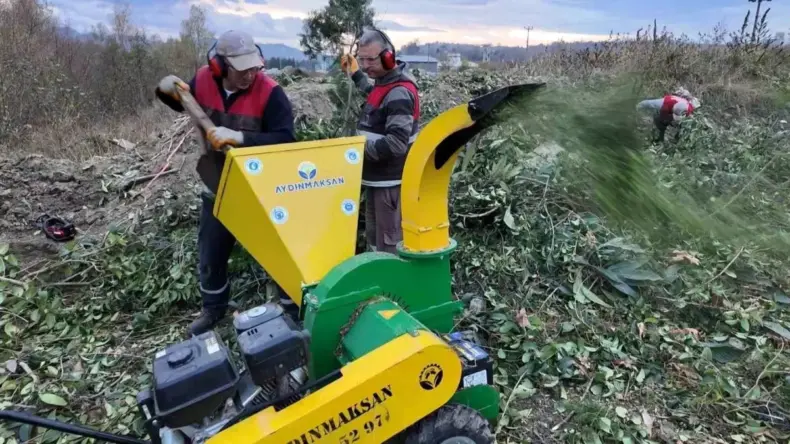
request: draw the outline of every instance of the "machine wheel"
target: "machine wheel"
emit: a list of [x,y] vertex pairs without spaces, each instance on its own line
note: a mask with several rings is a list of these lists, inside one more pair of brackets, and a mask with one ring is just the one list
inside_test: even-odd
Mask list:
[[475,410],[467,406],[452,404],[442,407],[407,430],[404,434],[403,444],[489,444],[494,443],[494,436],[489,427],[489,422]]

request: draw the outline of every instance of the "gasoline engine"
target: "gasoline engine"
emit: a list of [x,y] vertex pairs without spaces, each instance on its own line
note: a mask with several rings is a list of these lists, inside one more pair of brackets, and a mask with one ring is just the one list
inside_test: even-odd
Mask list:
[[145,421],[150,437],[161,436],[162,443],[202,443],[235,421],[265,407],[272,406],[281,409],[299,400],[301,390],[306,382],[309,347],[309,333],[301,328],[287,315],[279,304],[270,303],[250,309],[236,316],[233,323],[242,368],[237,367],[230,349],[215,331],[210,331],[166,348],[156,354],[153,363],[153,387],[138,394],[138,404]]

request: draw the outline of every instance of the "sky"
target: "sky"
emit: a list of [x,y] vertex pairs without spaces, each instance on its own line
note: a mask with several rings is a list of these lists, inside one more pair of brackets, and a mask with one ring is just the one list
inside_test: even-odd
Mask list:
[[[372,5],[380,28],[385,29],[397,48],[415,39],[425,43],[437,41],[464,43],[524,46],[527,35],[526,27],[533,27],[529,33],[530,44],[548,43],[560,40],[571,41],[594,41],[607,39],[609,32],[634,35],[638,29],[651,25],[655,17],[659,24],[678,34],[684,33],[695,39],[699,33],[710,33],[717,24],[724,24],[729,31],[739,28],[746,10],[755,5],[744,0],[417,0],[374,0]],[[191,4],[198,4],[207,8],[210,29],[218,34],[228,29],[242,29],[250,32],[258,43],[281,43],[298,48],[298,34],[309,11],[319,9],[327,4],[328,0],[125,0],[131,7],[135,24],[161,36],[178,36],[180,21],[187,17]],[[98,22],[109,23],[116,0],[49,0],[54,11],[66,24],[80,31],[87,31]],[[790,4],[781,0],[762,4],[770,6],[769,21],[774,31],[782,31],[790,35]]]

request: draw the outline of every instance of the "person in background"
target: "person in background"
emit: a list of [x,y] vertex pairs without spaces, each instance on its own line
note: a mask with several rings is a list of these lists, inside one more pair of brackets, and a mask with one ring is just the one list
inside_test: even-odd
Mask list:
[[[248,33],[231,30],[221,35],[213,46],[215,53],[188,83],[173,75],[168,75],[161,80],[156,90],[157,98],[177,112],[184,112],[179,93],[179,87],[192,93],[197,102],[216,126],[205,135],[201,129],[201,136],[208,149],[199,161],[199,165],[214,171],[213,177],[220,177],[226,156],[221,150],[223,146],[243,147],[282,144],[296,141],[292,106],[282,87],[262,72],[264,64],[262,52]],[[201,316],[188,327],[188,335],[198,335],[212,329],[226,314],[230,300],[230,282],[228,276],[228,262],[236,239],[212,213],[217,184],[204,184],[198,237],[200,290],[203,307]],[[287,313],[296,319],[298,308],[277,284],[280,301]]]
[[367,136],[364,157],[362,183],[365,188],[366,206],[365,217],[366,237],[370,249],[397,254],[397,244],[403,239],[401,223],[401,179],[407,154],[417,135],[420,110],[418,87],[415,80],[408,72],[405,64],[396,60],[394,45],[384,33],[375,29],[367,29],[360,35],[358,57],[344,55],[341,60],[341,70],[350,74],[357,87],[368,97],[357,125],[357,134]]
[[[637,110],[641,111],[646,110],[651,110],[654,114],[654,124],[659,133],[655,141],[664,141],[666,129],[671,125],[676,127],[682,119],[692,114],[700,105],[700,101],[695,97],[686,89],[681,87],[672,93],[667,95],[662,98],[641,101],[637,106]],[[679,130],[676,135],[675,140],[679,137]]]

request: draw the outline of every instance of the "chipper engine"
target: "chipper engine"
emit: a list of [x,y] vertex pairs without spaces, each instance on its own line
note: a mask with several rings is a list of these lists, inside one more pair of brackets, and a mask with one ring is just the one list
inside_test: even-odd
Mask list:
[[270,302],[240,313],[233,321],[234,333],[228,343],[213,330],[158,351],[153,358],[151,387],[138,394],[139,411],[150,441],[112,434],[13,411],[0,412],[2,418],[117,443],[236,443],[253,444],[370,443],[475,444],[494,442],[490,426],[499,414],[499,394],[494,387],[490,356],[463,332],[454,332],[455,317],[464,307],[452,297],[450,256],[457,244],[449,237],[448,197],[450,177],[459,152],[471,138],[500,119],[507,102],[541,88],[541,84],[504,87],[442,113],[423,128],[408,154],[402,181],[402,223],[404,238],[396,254],[372,252],[355,255],[364,142],[364,136],[229,150],[220,179],[213,213],[301,308],[297,320],[287,316],[279,305]]

